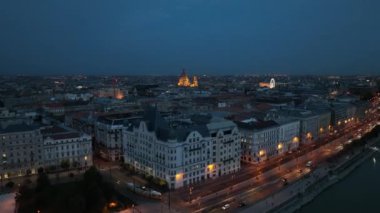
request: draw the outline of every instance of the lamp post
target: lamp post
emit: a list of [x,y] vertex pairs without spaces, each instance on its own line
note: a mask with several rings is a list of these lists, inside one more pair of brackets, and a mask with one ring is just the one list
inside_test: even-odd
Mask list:
[[87,169],[87,162],[88,158],[86,154],[84,157],[85,165],[85,172]]
[[191,185],[189,188],[189,203],[191,203],[191,197],[193,189],[193,188]]
[[5,177],[5,167],[7,160],[7,156],[4,152],[2,155],[2,160],[1,162],[2,166],[3,174],[0,174],[1,187],[1,191],[3,191],[3,180]]
[[168,193],[169,191],[168,196],[168,205],[169,213],[171,212],[171,196],[170,192],[171,194],[171,189],[169,185],[169,189]]
[[299,159],[301,151],[299,150],[298,149],[297,153],[298,151],[296,160],[297,164],[297,170],[299,170]]

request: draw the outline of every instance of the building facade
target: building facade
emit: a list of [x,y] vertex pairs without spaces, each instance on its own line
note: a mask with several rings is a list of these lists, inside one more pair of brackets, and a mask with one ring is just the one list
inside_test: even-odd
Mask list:
[[123,127],[124,119],[115,118],[109,117],[99,117],[95,125],[94,131],[95,135],[95,140],[96,150],[100,155],[103,158],[107,159],[111,161],[117,161],[121,160],[122,155],[123,137]]
[[313,141],[319,137],[320,121],[320,119],[319,114],[314,112],[310,110],[307,110],[295,108],[288,108],[284,109],[279,110],[279,119],[284,119],[282,120],[291,119],[295,119],[300,121],[300,132],[299,136],[301,143],[309,143]]
[[285,152],[294,150],[298,148],[300,140],[300,121],[295,119],[291,120],[277,121],[278,124],[279,122],[278,146],[279,154],[285,153]]
[[38,126],[33,125],[19,124],[14,125],[10,125],[5,128],[0,129],[0,152],[1,156],[0,173],[1,178],[7,178],[13,176],[21,176],[27,174],[32,174],[36,173],[38,167],[43,166],[43,140],[42,135]]
[[240,138],[238,128],[233,122],[222,119],[211,118],[206,122],[199,123],[188,119],[179,121],[177,120],[169,122],[162,118],[157,111],[152,112],[147,112],[143,119],[132,124],[128,124],[124,130],[124,161],[142,173],[165,180],[172,189],[190,185],[210,178],[214,178],[238,171],[240,168]]
[[51,166],[60,167],[63,162],[67,162],[68,167],[74,168],[92,166],[92,140],[90,136],[66,128],[60,127],[44,126],[21,124],[7,126],[8,127],[0,129],[0,178],[6,178],[35,174],[39,168],[46,168]]
[[332,125],[331,124],[331,111],[327,110],[317,110],[319,111],[315,111],[319,118],[318,121],[318,137],[322,137],[327,135],[331,129]]
[[279,126],[276,122],[272,121],[256,121],[244,122],[237,122],[240,131],[242,136],[241,140],[242,144],[242,160],[245,162],[253,162],[255,163],[263,161],[269,158],[278,154],[278,149],[277,149],[279,145],[278,141],[279,135]]
[[73,168],[81,168],[93,165],[92,164],[92,141],[91,136],[86,134],[82,134],[73,130],[55,126],[56,127],[52,127],[44,128],[41,132],[44,138],[43,143],[43,147],[44,161],[43,163],[45,167],[54,166],[60,166],[64,163]]
[[331,107],[332,113],[332,124],[338,128],[350,122],[355,119],[356,115],[356,108],[354,104],[348,103],[338,102],[334,102]]
[[272,157],[280,155],[298,148],[300,141],[300,121],[296,119],[279,119],[275,121],[271,120],[267,121],[252,119],[251,120],[237,121],[238,126],[242,136],[241,140],[242,144],[242,161],[250,163],[256,163],[264,161]]

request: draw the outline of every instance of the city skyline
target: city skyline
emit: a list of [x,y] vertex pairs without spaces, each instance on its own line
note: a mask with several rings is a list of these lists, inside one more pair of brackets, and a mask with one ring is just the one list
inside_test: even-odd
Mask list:
[[44,0],[40,1],[0,1],[0,213],[81,212],[160,213],[277,212],[377,212],[377,198],[379,193],[380,125],[380,7],[380,0],[319,0],[189,0],[173,1],[165,0],[111,1]]
[[296,0],[291,2],[271,1],[248,1],[232,2],[224,0],[220,1],[183,1],[176,3],[162,1],[134,3],[130,1],[105,2],[97,1],[90,5],[75,1],[48,1],[43,4],[29,3],[1,2],[0,24],[4,32],[0,36],[0,43],[3,48],[0,50],[1,62],[0,71],[1,75],[60,75],[64,74],[127,75],[177,75],[183,67],[195,74],[220,75],[227,75],[231,73],[243,75],[257,75],[273,73],[295,75],[293,74],[353,75],[358,74],[371,75],[379,73],[380,63],[377,59],[380,53],[380,46],[377,40],[380,34],[379,15],[376,10],[380,3],[376,1],[362,3],[355,1],[314,2]]

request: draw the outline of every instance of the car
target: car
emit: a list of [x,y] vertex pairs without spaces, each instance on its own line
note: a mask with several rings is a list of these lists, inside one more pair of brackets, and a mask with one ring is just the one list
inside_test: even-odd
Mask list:
[[281,178],[281,182],[282,180],[283,185],[287,185],[288,183],[287,179],[285,178]]
[[226,205],[222,206],[222,210],[226,210],[230,208],[230,204],[224,204]]
[[313,164],[312,161],[308,161],[306,164],[306,167],[312,167]]

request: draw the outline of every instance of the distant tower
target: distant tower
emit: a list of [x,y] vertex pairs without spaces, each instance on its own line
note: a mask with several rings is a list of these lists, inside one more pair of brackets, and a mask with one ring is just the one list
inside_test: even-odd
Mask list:
[[191,85],[191,87],[198,87],[198,81],[196,76],[193,76],[193,81]]
[[117,80],[118,79],[114,78],[112,79],[113,93],[114,98],[116,98],[116,88]]
[[113,98],[117,99],[119,100],[124,98],[124,95],[122,91],[118,88],[117,87],[117,80],[118,82],[117,78],[113,78],[113,83],[112,81],[113,89]]
[[179,78],[177,85],[183,87],[189,87],[191,85],[190,80],[186,73],[184,69],[183,70]]

